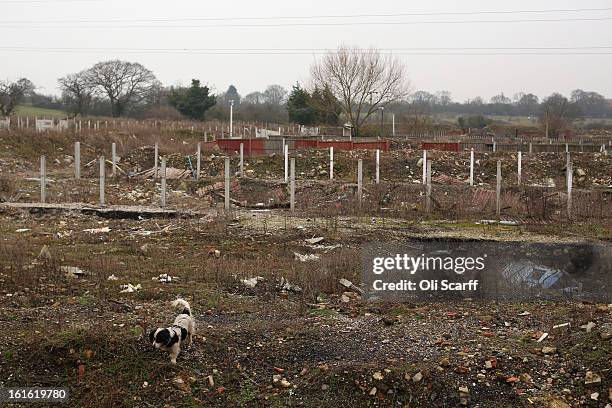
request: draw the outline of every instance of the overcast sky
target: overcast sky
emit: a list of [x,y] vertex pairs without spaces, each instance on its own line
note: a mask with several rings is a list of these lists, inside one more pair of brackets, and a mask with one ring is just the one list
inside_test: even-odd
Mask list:
[[[413,89],[432,91],[449,90],[455,100],[461,101],[478,96],[488,98],[502,91],[509,97],[520,91],[546,96],[556,90],[566,94],[577,88],[597,91],[612,99],[612,10],[596,11],[506,14],[420,15],[348,18],[312,18],[312,16],[335,15],[503,11],[602,8],[612,7],[612,2],[600,0],[571,1],[555,0],[496,2],[480,0],[435,0],[424,2],[377,0],[319,0],[298,2],[286,0],[235,0],[219,1],[183,0],[0,0],[0,79],[15,79],[25,76],[33,81],[42,93],[57,93],[57,77],[86,68],[101,60],[117,58],[140,62],[153,71],[164,84],[188,84],[191,78],[198,78],[218,91],[224,91],[229,84],[235,84],[242,95],[277,83],[289,88],[295,81],[308,82],[309,68],[315,57],[310,50],[303,55],[239,55],[208,55],[200,53],[169,53],[159,49],[198,48],[241,49],[332,49],[341,44],[389,49],[426,48],[422,52],[455,52],[463,55],[398,55],[407,65]],[[565,50],[573,55],[542,55],[560,50],[481,50],[485,47],[511,48],[552,47],[607,47],[611,48]],[[445,21],[504,20],[556,20],[560,19],[591,19],[586,21],[550,21],[505,23],[497,22],[440,24]],[[286,17],[305,16],[301,19],[229,20],[238,17]],[[487,53],[534,52],[540,55],[464,55],[470,53]],[[181,21],[153,21],[161,19],[214,19],[219,20]],[[159,50],[155,52],[120,51],[120,48]],[[346,25],[312,25],[312,23],[339,23],[358,23]],[[603,55],[574,55],[578,53],[608,53]],[[39,50],[55,46],[53,53]],[[422,24],[389,24],[418,21]],[[25,47],[20,52],[9,47]],[[442,51],[434,48],[451,48]],[[127,22],[121,20],[145,20]]]

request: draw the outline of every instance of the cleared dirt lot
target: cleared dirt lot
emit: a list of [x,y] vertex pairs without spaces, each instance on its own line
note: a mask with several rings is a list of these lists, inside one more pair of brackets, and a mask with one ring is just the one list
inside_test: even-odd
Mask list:
[[[169,180],[168,215],[95,210],[98,187],[96,164],[83,169],[84,180],[72,181],[71,154],[73,138],[60,135],[22,135],[24,139],[4,134],[0,140],[0,194],[3,200],[22,203],[38,202],[37,158],[44,153],[48,158],[47,200],[52,203],[85,203],[88,209],[17,209],[0,205],[0,330],[6,335],[0,345],[0,386],[68,386],[71,394],[66,407],[306,406],[499,407],[603,407],[612,402],[612,305],[569,297],[551,300],[503,301],[464,298],[444,301],[380,303],[362,301],[358,293],[339,284],[340,278],[361,284],[361,249],[368,242],[386,243],[443,241],[492,242],[579,243],[610,245],[612,236],[609,186],[612,163],[604,154],[575,154],[574,163],[586,173],[577,177],[573,219],[565,216],[563,154],[541,154],[525,157],[523,181],[530,187],[516,188],[513,154],[479,155],[476,187],[465,186],[470,155],[434,152],[433,212],[425,213],[418,150],[393,151],[383,155],[381,186],[373,183],[373,152],[343,152],[336,155],[335,182],[327,181],[327,155],[319,151],[298,152],[297,212],[290,214],[281,156],[247,158],[248,177],[231,179],[232,211],[223,212],[222,157],[219,152],[206,152],[201,181]],[[190,301],[199,328],[193,348],[181,352],[176,365],[150,345],[148,331],[171,323],[176,313],[169,303],[179,295]],[[83,148],[83,164],[95,159],[113,141],[124,140],[125,153],[119,164],[126,173],[146,170],[154,162],[150,136],[111,135],[101,140],[92,137]],[[119,177],[106,179],[107,204],[155,206],[159,203],[159,180]],[[187,169],[185,154],[193,154],[191,135],[161,144],[172,167]],[[503,212],[497,220],[492,196],[496,160],[502,160],[504,172]],[[362,209],[355,198],[356,159],[363,158],[366,171]],[[231,158],[236,170],[238,157]]]

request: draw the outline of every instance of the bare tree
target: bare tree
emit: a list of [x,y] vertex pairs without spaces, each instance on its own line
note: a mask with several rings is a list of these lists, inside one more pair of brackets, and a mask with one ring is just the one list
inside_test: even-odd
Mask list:
[[266,88],[263,94],[266,102],[275,105],[280,105],[284,102],[286,97],[288,93],[286,89],[279,85],[271,85]]
[[409,84],[406,78],[406,67],[400,60],[389,55],[384,56],[376,49],[364,50],[342,46],[336,51],[328,53],[320,61],[316,61],[311,68],[311,73],[314,86],[320,89],[328,87],[340,102],[343,111],[353,127],[356,136],[358,136],[361,128],[368,118],[381,107],[393,102],[401,100],[408,94]]
[[152,72],[140,64],[117,60],[112,60],[98,63],[86,71],[87,84],[96,92],[100,93],[106,96],[110,103],[112,116],[117,117],[122,115],[129,104],[139,102],[145,98],[149,92],[153,91],[158,83],[157,79]]
[[88,84],[86,72],[79,72],[81,73],[70,74],[64,77],[58,79],[59,88],[62,92],[62,98],[67,109],[71,113],[82,116],[86,114],[91,106],[92,98],[92,87]]
[[539,120],[545,128],[546,137],[553,136],[558,137],[561,132],[569,127],[578,115],[579,111],[575,103],[570,102],[567,98],[562,95],[557,93],[554,93],[542,101]]
[[32,82],[26,78],[22,78],[15,82],[3,81],[0,80],[0,116],[10,116],[25,97],[33,93],[35,88]]

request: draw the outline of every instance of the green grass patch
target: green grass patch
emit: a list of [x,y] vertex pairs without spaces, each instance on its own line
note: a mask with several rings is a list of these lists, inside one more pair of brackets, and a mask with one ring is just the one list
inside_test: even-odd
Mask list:
[[53,119],[57,119],[64,118],[68,115],[66,113],[60,110],[49,109],[33,107],[33,106],[20,105],[16,108],[15,113],[18,116],[38,117],[40,119],[46,118]]

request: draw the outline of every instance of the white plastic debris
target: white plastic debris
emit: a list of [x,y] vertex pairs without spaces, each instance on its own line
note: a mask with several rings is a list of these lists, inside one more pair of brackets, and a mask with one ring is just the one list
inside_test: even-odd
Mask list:
[[110,232],[110,228],[108,227],[104,227],[102,228],[86,229],[82,231],[85,232],[93,234],[107,233]]
[[132,293],[141,289],[142,288],[141,284],[134,285],[127,283],[129,284],[124,285],[120,285],[120,289],[123,289],[119,292],[122,293]]
[[178,277],[174,277],[167,274],[160,274],[159,276],[155,277],[152,278],[152,280],[161,282],[162,283],[168,283],[178,279]]
[[306,239],[305,242],[311,245],[315,245],[323,241],[324,239],[324,237],[314,237],[316,238]]
[[281,277],[280,286],[281,289],[285,291],[289,291],[293,292],[298,293],[302,292],[302,288],[297,285],[294,285],[290,284],[288,280],[283,277]]
[[119,279],[113,274],[111,275],[106,279],[109,281],[116,281]]
[[61,266],[60,269],[63,273],[64,272],[67,277],[71,277],[71,278],[83,276],[87,273],[81,269],[77,267],[69,266]]
[[315,254],[302,254],[295,252],[294,253],[295,259],[304,262],[318,261],[320,258],[320,256]]
[[242,279],[241,282],[242,283],[249,288],[254,288],[259,282],[264,280],[264,278],[260,276],[256,277],[255,277],[248,279]]

